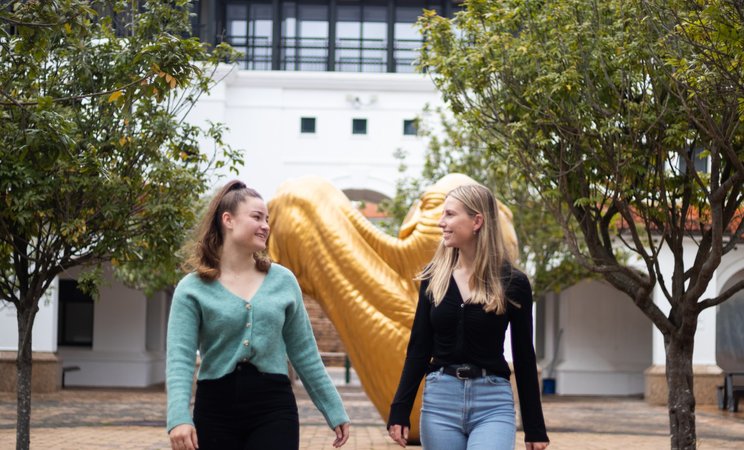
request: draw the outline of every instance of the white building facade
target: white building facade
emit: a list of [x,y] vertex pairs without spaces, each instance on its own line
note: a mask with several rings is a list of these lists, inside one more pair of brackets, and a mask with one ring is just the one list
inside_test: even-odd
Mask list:
[[[426,106],[441,106],[441,99],[429,78],[413,72],[413,62],[421,39],[413,25],[424,7],[451,17],[460,7],[460,2],[397,0],[367,1],[340,0],[294,1],[213,0],[195,2],[194,26],[203,41],[214,43],[223,38],[245,54],[236,67],[222,67],[215,77],[221,80],[209,95],[201,98],[188,119],[194,123],[221,122],[229,128],[224,139],[243,154],[245,163],[238,177],[270,199],[280,184],[287,179],[310,174],[326,177],[353,200],[377,201],[394,195],[400,161],[393,156],[398,149],[405,152],[409,175],[419,175],[427,142],[416,135],[415,122]],[[108,273],[97,303],[75,292],[76,271],[62,275],[46,298],[36,319],[33,351],[56,355],[60,368],[77,368],[64,374],[66,386],[109,386],[142,387],[164,382],[165,331],[170,295],[164,292],[148,299],[142,293],[126,288]],[[556,379],[556,394],[576,395],[648,395],[649,380],[665,363],[662,337],[626,296],[604,282],[587,280],[539,302],[536,313],[537,345],[544,376]],[[699,372],[713,375],[720,382],[720,370],[744,370],[744,335],[736,325],[744,321],[744,293],[701,315],[694,360]],[[713,296],[744,276],[744,258],[741,248],[725,257],[708,292]],[[17,349],[15,312],[9,307],[0,311],[0,352]],[[666,303],[657,291],[657,304]]]

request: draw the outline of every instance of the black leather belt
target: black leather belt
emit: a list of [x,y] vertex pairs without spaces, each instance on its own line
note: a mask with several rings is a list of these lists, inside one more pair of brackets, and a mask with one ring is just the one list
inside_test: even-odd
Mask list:
[[463,364],[459,365],[455,365],[443,366],[441,369],[443,373],[457,378],[463,380],[484,377],[488,375],[494,375],[494,372],[471,364]]

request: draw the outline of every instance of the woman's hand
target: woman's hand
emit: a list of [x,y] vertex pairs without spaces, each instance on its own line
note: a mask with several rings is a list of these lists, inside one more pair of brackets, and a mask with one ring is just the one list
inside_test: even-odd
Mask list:
[[333,444],[334,448],[338,448],[344,445],[347,441],[349,437],[350,431],[350,423],[346,422],[336,427],[334,430],[336,434],[336,438]]
[[198,443],[196,430],[194,426],[189,424],[181,424],[172,429],[169,434],[172,450],[194,450],[198,449]]
[[409,434],[409,427],[405,426],[397,425],[391,425],[389,428],[389,434],[392,439],[400,446],[405,448],[407,443],[407,439]]
[[549,443],[547,442],[526,442],[525,444],[526,450],[544,450],[548,447]]

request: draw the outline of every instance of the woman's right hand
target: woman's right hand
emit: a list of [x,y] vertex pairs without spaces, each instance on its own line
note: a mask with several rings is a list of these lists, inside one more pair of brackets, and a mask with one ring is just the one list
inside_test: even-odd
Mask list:
[[392,439],[400,446],[405,448],[407,443],[407,439],[409,434],[409,427],[405,426],[397,425],[391,425],[389,428],[389,434]]
[[169,434],[172,450],[194,450],[198,449],[198,443],[196,430],[194,426],[190,424],[181,424],[172,429]]

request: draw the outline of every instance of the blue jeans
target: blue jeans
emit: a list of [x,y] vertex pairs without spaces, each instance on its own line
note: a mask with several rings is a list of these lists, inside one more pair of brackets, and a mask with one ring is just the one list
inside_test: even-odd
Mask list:
[[420,426],[422,447],[426,450],[514,450],[516,428],[514,403],[510,380],[491,375],[485,377],[463,380],[443,373],[441,370],[427,374],[424,390]]

